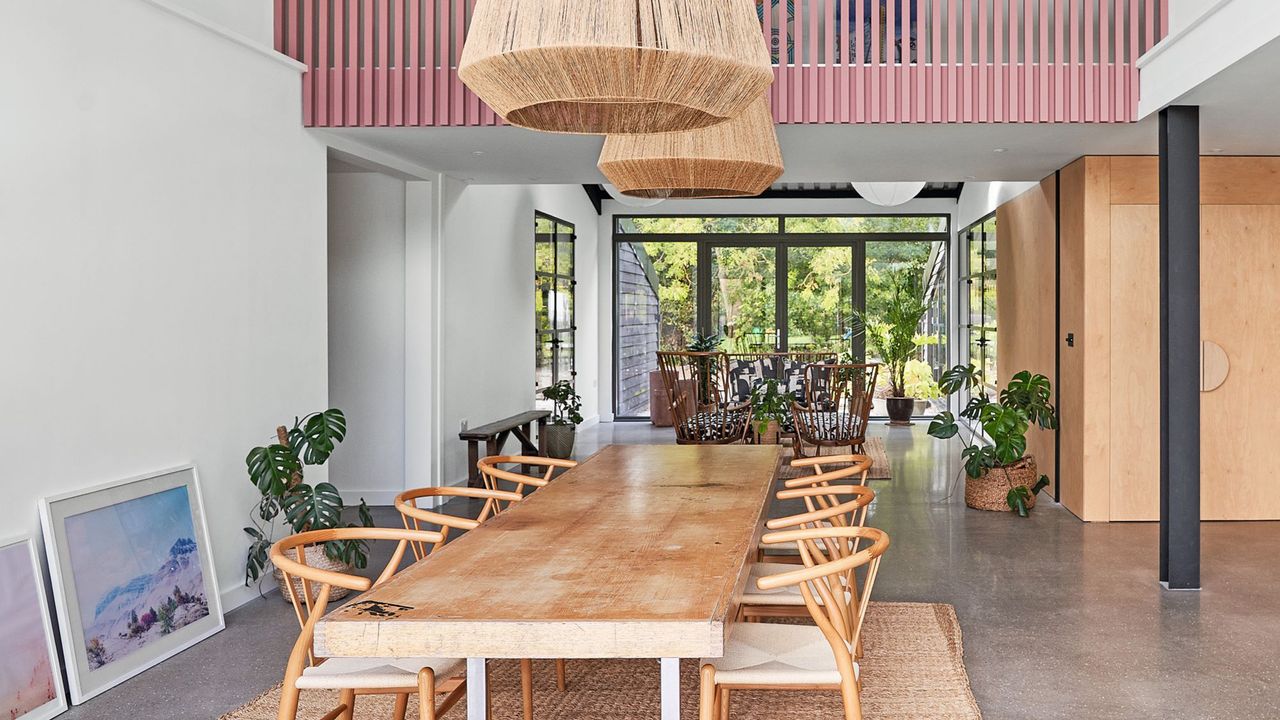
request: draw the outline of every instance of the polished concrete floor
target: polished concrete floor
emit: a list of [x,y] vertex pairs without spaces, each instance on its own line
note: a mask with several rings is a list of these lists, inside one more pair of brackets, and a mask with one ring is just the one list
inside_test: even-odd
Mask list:
[[[987,719],[1280,718],[1280,565],[1276,561],[1280,523],[1208,523],[1204,525],[1203,592],[1167,592],[1156,583],[1157,527],[1153,524],[1085,525],[1044,497],[1030,519],[966,509],[952,487],[958,467],[958,448],[926,437],[921,426],[908,429],[877,427],[894,465],[894,480],[873,482],[878,495],[869,523],[888,531],[892,539],[875,592],[876,599],[945,602],[955,605],[964,631],[965,657],[976,697]],[[63,716],[69,719],[126,718],[133,720],[212,718],[237,707],[278,681],[297,627],[286,604],[274,595],[245,605],[227,616],[227,630]],[[598,425],[581,433],[578,450],[581,457],[607,444],[671,442],[671,431],[622,423]],[[379,523],[399,524],[391,509],[378,509]]]

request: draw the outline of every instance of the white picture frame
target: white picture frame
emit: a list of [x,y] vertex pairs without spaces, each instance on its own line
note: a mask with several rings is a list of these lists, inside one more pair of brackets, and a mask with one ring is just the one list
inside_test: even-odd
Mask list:
[[198,476],[194,465],[189,464],[43,499],[41,513],[71,701],[76,706],[221,631],[225,626]]
[[[63,684],[44,579],[33,535],[0,539],[0,717],[14,717],[18,720],[50,720],[66,711],[68,706]],[[24,687],[17,687],[22,677],[27,679]]]

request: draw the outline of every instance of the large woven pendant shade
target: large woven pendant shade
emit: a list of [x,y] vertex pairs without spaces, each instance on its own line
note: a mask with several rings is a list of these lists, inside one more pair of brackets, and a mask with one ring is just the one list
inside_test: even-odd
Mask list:
[[713,125],[740,114],[774,79],[771,64],[752,0],[477,0],[458,69],[464,83],[509,123],[542,131],[602,134],[681,131]]
[[782,157],[767,98],[761,95],[741,116],[715,126],[687,132],[640,135],[609,135],[606,139],[598,166],[608,180],[622,192],[633,197],[697,198],[751,196],[759,195],[781,176],[783,169]]

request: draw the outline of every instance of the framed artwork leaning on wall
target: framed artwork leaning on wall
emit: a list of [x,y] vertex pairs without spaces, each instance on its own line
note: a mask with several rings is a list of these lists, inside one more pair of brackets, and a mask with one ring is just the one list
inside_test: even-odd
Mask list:
[[67,709],[43,578],[32,537],[25,536],[6,540],[0,538],[0,718],[18,720],[48,720],[62,713]]
[[40,505],[72,702],[77,705],[224,629],[224,623],[198,480],[194,466],[189,465],[44,499]]

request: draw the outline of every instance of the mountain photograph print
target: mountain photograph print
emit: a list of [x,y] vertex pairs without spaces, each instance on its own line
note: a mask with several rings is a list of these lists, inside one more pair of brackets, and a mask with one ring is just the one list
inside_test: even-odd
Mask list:
[[38,571],[32,544],[28,538],[0,543],[0,720],[45,720],[61,713],[66,707],[60,684],[60,673],[57,667],[51,627],[43,594],[43,580]]
[[103,667],[210,614],[186,488],[180,487],[68,518],[66,528],[87,655],[91,670]]
[[46,541],[52,566],[72,700],[77,704],[185,649],[224,627],[195,471],[189,466],[45,500]]

